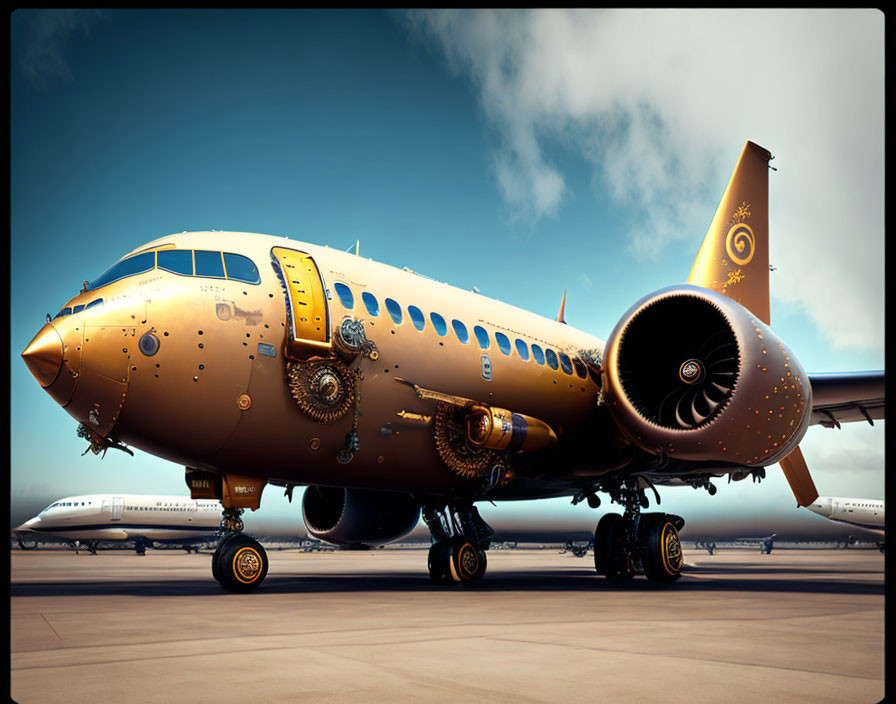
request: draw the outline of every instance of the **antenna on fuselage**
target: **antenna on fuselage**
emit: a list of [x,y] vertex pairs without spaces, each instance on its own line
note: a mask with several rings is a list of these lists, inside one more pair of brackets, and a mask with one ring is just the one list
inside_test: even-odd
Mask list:
[[566,290],[564,290],[559,310],[556,319],[558,323],[566,324],[565,317],[564,318],[565,312]]

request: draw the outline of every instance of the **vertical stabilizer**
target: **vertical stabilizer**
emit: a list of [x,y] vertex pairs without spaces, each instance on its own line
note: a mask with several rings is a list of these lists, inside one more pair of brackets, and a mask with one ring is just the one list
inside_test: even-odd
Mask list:
[[744,306],[765,323],[770,324],[769,301],[768,221],[768,173],[771,154],[763,148],[748,141],[745,146],[692,267],[687,283],[718,291]]

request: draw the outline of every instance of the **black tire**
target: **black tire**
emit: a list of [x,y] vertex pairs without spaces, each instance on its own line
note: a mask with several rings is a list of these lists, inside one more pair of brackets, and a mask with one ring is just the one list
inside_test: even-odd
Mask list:
[[662,513],[642,514],[640,528],[641,560],[645,575],[649,580],[662,583],[671,583],[680,578],[683,565],[683,554],[679,535],[673,517]]
[[19,546],[21,550],[30,550],[37,549],[38,545],[38,539],[34,536],[24,536],[21,534],[17,534],[17,538]]
[[269,564],[265,549],[257,541],[250,537],[242,534],[237,534],[229,539],[222,540],[213,559],[213,573],[218,582],[227,590],[239,593],[244,593],[252,591],[260,585],[266,576]]
[[594,549],[594,559],[596,572],[613,581],[626,581],[632,579],[634,575],[629,563],[624,543],[623,526],[623,517],[618,514],[610,513],[604,515],[599,522],[595,530]]
[[451,583],[452,579],[450,571],[449,559],[450,541],[434,542],[429,550],[428,561],[428,567],[431,579],[434,584],[442,585]]

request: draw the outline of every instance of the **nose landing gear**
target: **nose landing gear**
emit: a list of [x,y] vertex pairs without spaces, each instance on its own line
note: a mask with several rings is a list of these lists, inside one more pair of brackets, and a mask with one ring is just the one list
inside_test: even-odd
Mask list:
[[269,564],[265,549],[254,539],[242,534],[243,523],[240,517],[244,509],[232,508],[225,508],[222,515],[220,537],[212,559],[212,574],[221,586],[230,591],[240,593],[250,592],[259,586],[266,577]]
[[450,504],[444,507],[424,506],[423,517],[431,532],[434,541],[429,551],[428,566],[431,578],[434,584],[449,584],[458,583],[467,586],[479,580],[485,573],[487,566],[486,551],[495,532],[480,516],[477,509],[471,503],[462,505]]
[[644,574],[649,580],[664,583],[674,582],[680,577],[683,564],[683,555],[678,531],[684,526],[684,518],[664,513],[649,513],[641,514],[640,509],[649,505],[636,477],[623,482],[611,492],[613,500],[625,505],[625,514],[607,514],[602,517],[595,530],[594,548],[595,570],[612,581],[629,581],[637,574]]

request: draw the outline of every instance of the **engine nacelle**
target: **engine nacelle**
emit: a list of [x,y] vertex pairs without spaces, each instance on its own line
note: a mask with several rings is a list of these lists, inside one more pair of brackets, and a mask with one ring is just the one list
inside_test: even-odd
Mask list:
[[305,491],[302,504],[303,518],[309,534],[316,538],[338,545],[369,546],[380,545],[400,539],[412,531],[420,519],[420,506],[410,494],[310,486]]
[[628,310],[612,332],[605,347],[603,392],[612,417],[632,442],[651,453],[695,461],[707,460],[752,466],[766,466],[786,457],[800,443],[811,417],[812,391],[807,375],[791,351],[747,309],[722,294],[696,286],[682,285],[660,290],[643,298]]

